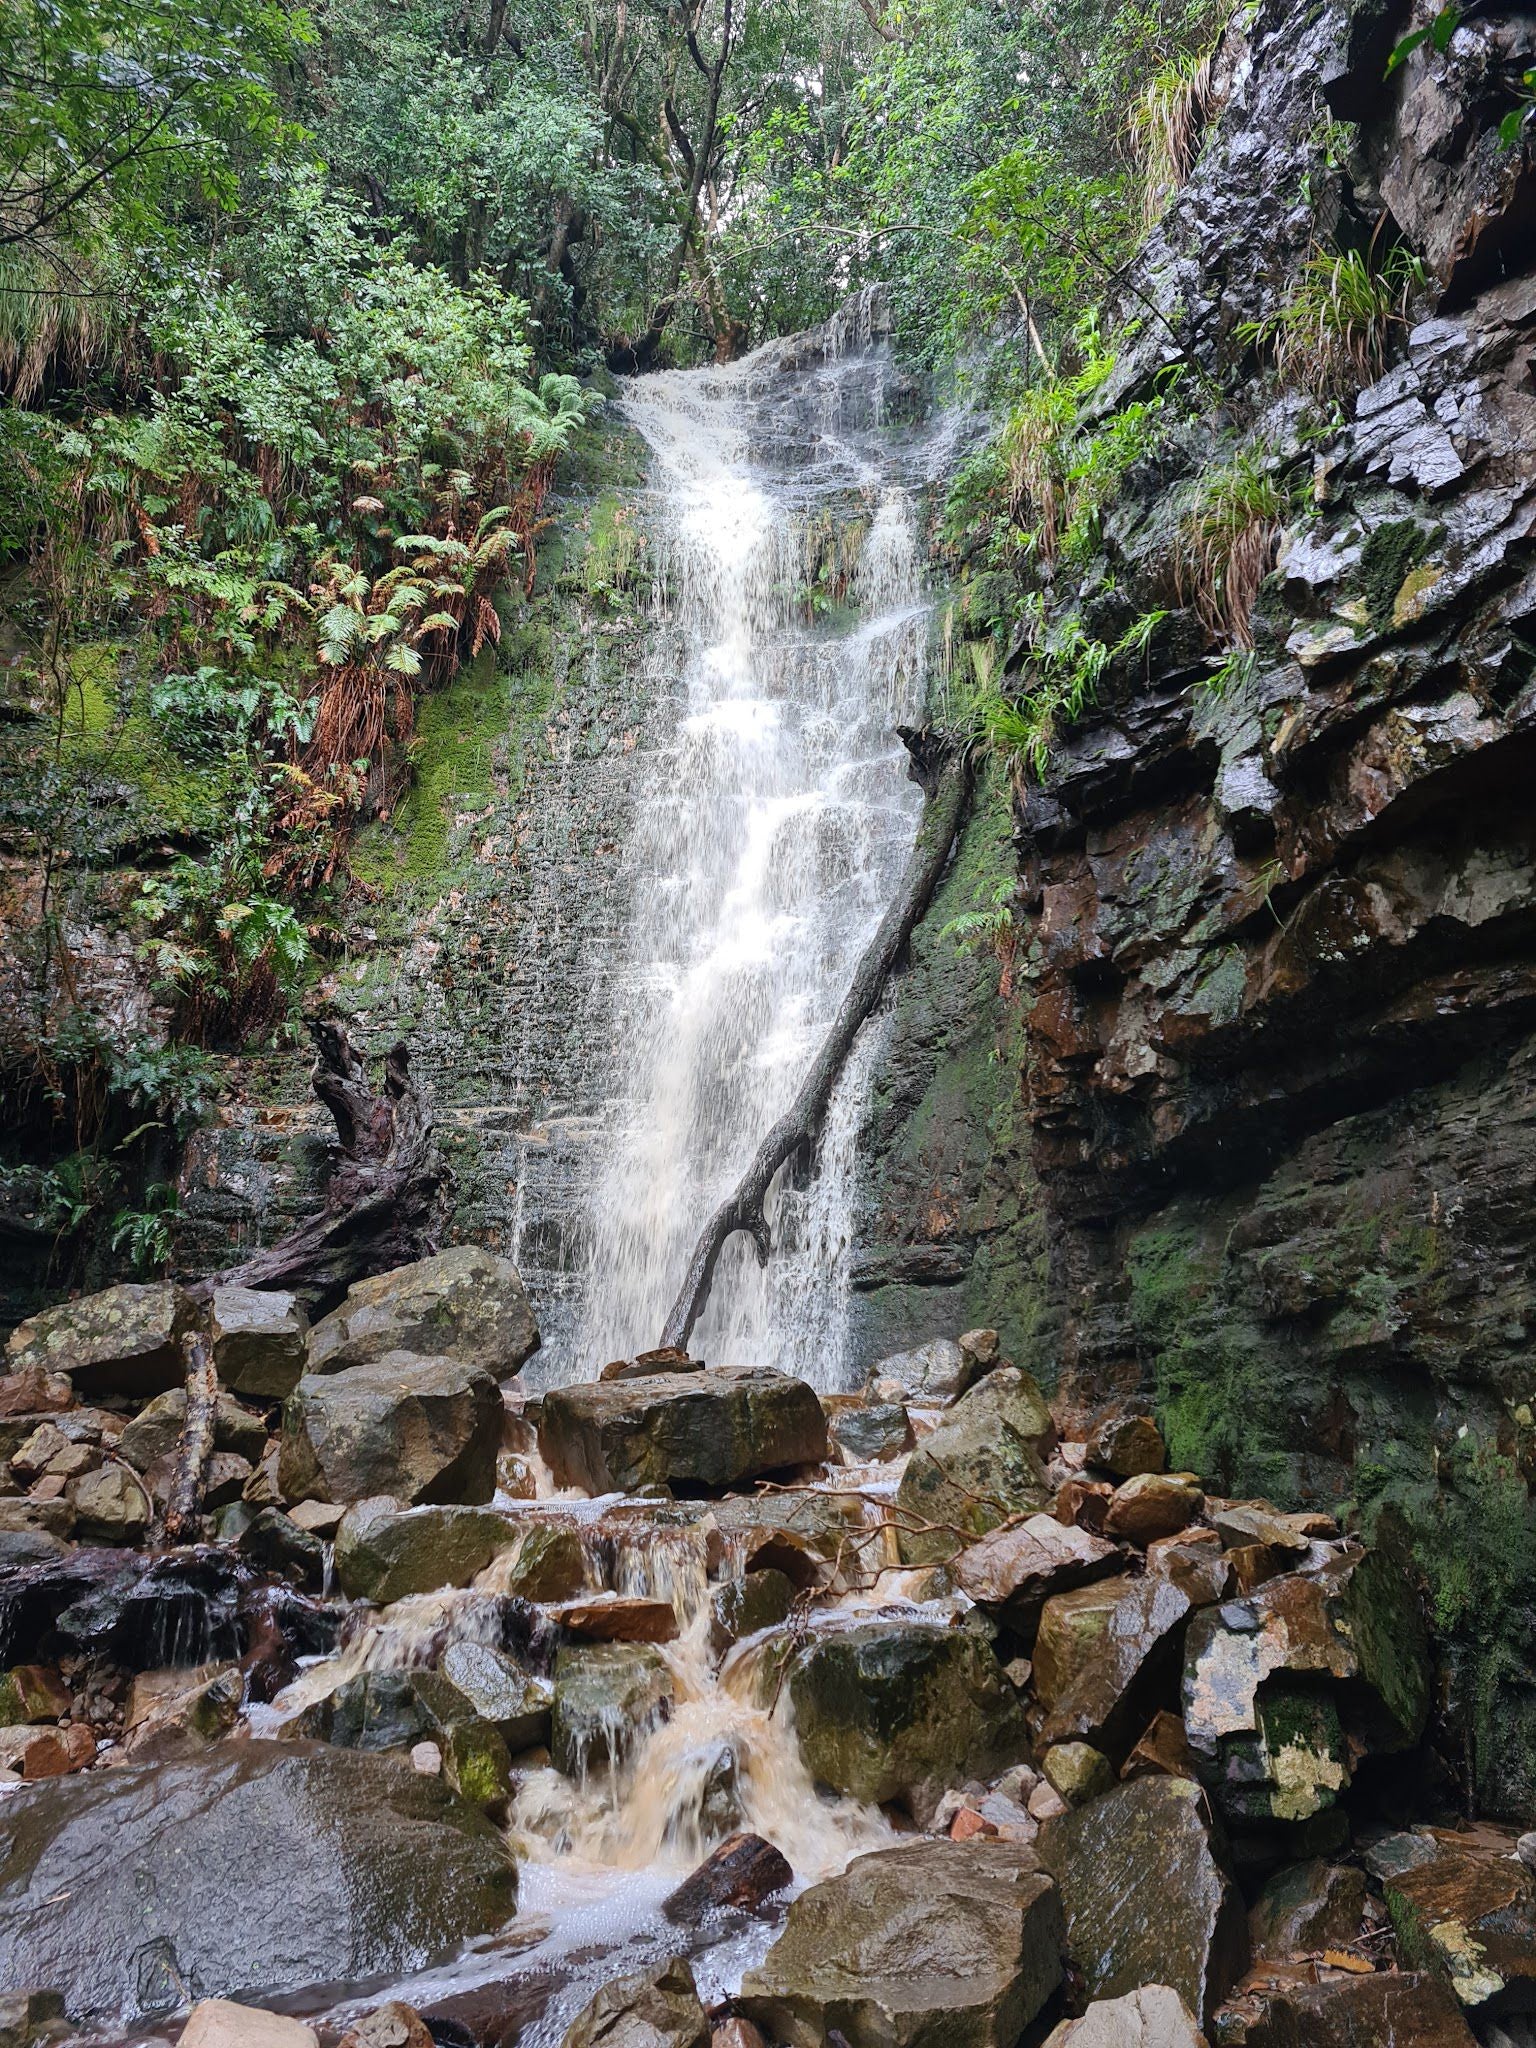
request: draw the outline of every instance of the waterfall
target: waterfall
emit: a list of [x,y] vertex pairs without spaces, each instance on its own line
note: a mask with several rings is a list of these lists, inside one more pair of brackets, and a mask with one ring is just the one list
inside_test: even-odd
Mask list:
[[[656,568],[650,659],[675,716],[666,744],[647,766],[627,849],[628,915],[604,1004],[615,1079],[586,1199],[575,1343],[543,1364],[543,1377],[580,1378],[656,1342],[699,1229],[791,1097],[897,884],[921,808],[894,726],[922,719],[929,629],[920,530],[924,484],[934,475],[945,433],[918,420],[912,385],[894,369],[868,297],[814,335],[768,346],[732,367],[652,375],[630,386],[623,405],[651,452],[650,519]],[[845,1371],[846,1269],[855,1187],[854,1138],[882,1024],[874,1019],[840,1081],[813,1174],[769,1198],[776,1250],[765,1269],[740,1239],[727,1249],[693,1347],[708,1358],[778,1365],[830,1389]]]

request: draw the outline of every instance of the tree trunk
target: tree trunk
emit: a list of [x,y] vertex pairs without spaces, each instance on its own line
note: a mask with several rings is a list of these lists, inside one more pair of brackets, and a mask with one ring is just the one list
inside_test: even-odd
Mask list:
[[763,1206],[776,1173],[794,1155],[816,1144],[835,1085],[861,1026],[878,1004],[894,965],[931,900],[963,820],[969,789],[969,765],[949,740],[930,731],[901,730],[912,759],[909,774],[924,787],[927,798],[915,842],[900,888],[860,961],[836,1017],[789,1110],[771,1127],[734,1192],[712,1215],[695,1247],[684,1284],[659,1339],[661,1346],[685,1347],[706,1303],[719,1256],[731,1236],[742,1230],[754,1239],[760,1264],[766,1264],[772,1244]]
[[428,1101],[410,1074],[406,1045],[398,1042],[386,1055],[382,1096],[371,1087],[365,1062],[339,1023],[318,1020],[309,1026],[317,1049],[311,1085],[335,1121],[341,1149],[320,1212],[274,1244],[218,1274],[196,1281],[188,1291],[204,1300],[220,1285],[296,1290],[317,1304],[333,1302],[358,1279],[414,1261],[435,1248],[449,1170],[438,1148]]
[[191,1539],[201,1510],[209,1461],[213,1450],[218,1388],[217,1376],[206,1337],[193,1334],[185,1339],[187,1361],[186,1386],[186,1413],[179,1442],[176,1468],[164,1523],[164,1538],[174,1544]]

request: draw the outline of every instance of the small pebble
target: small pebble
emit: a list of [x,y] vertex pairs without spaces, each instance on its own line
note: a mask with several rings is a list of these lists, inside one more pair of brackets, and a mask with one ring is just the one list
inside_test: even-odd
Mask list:
[[423,1740],[414,1745],[410,1752],[410,1760],[413,1768],[422,1775],[440,1775],[443,1768],[443,1755],[440,1746],[432,1740]]

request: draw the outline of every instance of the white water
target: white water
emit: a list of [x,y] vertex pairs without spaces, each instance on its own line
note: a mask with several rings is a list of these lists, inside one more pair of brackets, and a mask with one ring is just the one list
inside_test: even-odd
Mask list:
[[[791,1098],[898,883],[921,803],[894,727],[922,719],[928,634],[916,494],[939,436],[889,429],[879,417],[889,358],[870,337],[867,303],[812,347],[772,345],[733,367],[650,376],[630,388],[625,410],[652,450],[657,681],[674,689],[677,721],[669,746],[648,770],[626,859],[632,881],[627,933],[608,1007],[618,1086],[589,1200],[575,1345],[537,1368],[540,1378],[576,1379],[656,1343],[699,1230]],[[882,1026],[867,1027],[835,1095],[814,1174],[770,1196],[775,1252],[764,1269],[741,1238],[727,1248],[693,1347],[710,1359],[780,1366],[827,1390],[845,1382],[847,1275],[858,1121]],[[807,602],[819,562],[838,603],[830,613]]]

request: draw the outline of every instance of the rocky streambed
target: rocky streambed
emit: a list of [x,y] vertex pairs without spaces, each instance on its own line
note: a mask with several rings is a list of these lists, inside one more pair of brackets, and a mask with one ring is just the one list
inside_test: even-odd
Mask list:
[[[1253,2043],[1253,2048],[1509,2048],[1536,2007],[1536,1885],[1516,1835],[1459,1817],[1452,1733],[1436,1723],[1433,1655],[1415,1581],[1385,1533],[1369,1548],[1329,1516],[1213,1497],[1168,1462],[1150,1418],[1116,1407],[1069,1437],[1035,1382],[982,1330],[883,1362],[860,1394],[825,1398],[787,1374],[656,1352],[530,1400],[516,1383],[539,1338],[514,1269],[463,1247],[363,1283],[313,1327],[289,1298],[220,1288],[205,1307],[172,1286],[122,1287],[41,1315],[14,1332],[0,1392],[0,2042],[462,2048],[989,2048]],[[187,1456],[183,1342],[202,1332],[221,1378],[195,1543],[158,1540]]]

